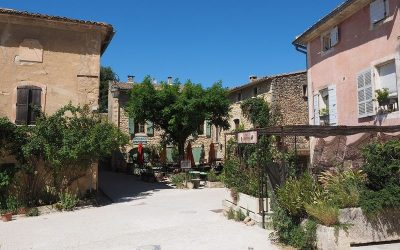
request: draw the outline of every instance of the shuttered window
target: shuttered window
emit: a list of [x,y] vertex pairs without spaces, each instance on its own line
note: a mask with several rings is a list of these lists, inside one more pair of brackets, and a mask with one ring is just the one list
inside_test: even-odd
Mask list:
[[208,121],[206,121],[206,136],[209,138],[211,138],[212,130],[212,124]]
[[379,76],[380,88],[387,88],[389,92],[390,97],[396,97],[398,96],[397,91],[398,93],[397,86],[396,66],[394,61],[379,67],[378,69],[379,73]]
[[367,71],[362,73],[358,75],[357,79],[358,97],[358,112],[359,118],[370,116],[374,115],[373,96],[373,90],[371,72],[370,70]]
[[17,93],[16,114],[16,118],[15,123],[21,125],[25,124],[26,125],[30,125],[35,124],[36,119],[39,114],[41,110],[41,92],[42,92],[41,88],[33,86],[22,86],[17,88]]
[[374,24],[382,20],[386,17],[388,16],[388,1],[386,0],[376,0],[372,2],[370,6],[370,13],[371,23]]
[[328,32],[321,36],[322,50],[324,52],[329,50],[333,47],[337,45],[339,41],[339,29],[337,26],[333,28]]
[[129,130],[129,134],[134,135],[135,133],[135,125],[134,118],[130,117],[129,116],[128,126]]
[[314,115],[314,125],[320,125],[319,108],[319,95],[317,94],[318,95],[314,95],[313,101]]

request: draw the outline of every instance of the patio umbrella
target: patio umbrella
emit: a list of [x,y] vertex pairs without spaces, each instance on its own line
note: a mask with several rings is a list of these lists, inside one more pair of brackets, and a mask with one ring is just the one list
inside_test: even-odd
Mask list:
[[191,167],[195,167],[195,163],[193,155],[191,143],[189,142],[186,149],[186,160],[189,160],[191,163]]
[[164,145],[160,153],[160,161],[162,164],[166,164],[167,156],[167,152],[166,152],[167,150],[165,145]]
[[211,163],[215,162],[216,158],[215,152],[214,143],[211,143],[210,146],[209,150],[209,154],[208,161],[209,159],[209,164],[213,164]]
[[137,160],[139,165],[142,166],[144,163],[144,158],[143,147],[142,143],[139,143],[138,148]]

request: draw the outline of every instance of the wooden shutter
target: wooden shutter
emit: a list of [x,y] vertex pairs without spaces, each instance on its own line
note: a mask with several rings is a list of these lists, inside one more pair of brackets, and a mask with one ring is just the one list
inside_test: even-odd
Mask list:
[[134,135],[135,133],[135,125],[134,118],[129,117],[128,125],[129,133],[129,134]]
[[358,97],[358,114],[359,118],[370,116],[374,115],[373,96],[373,88],[372,84],[371,71],[369,70],[367,71],[362,73],[357,77]]
[[386,14],[386,1],[384,0],[376,0],[372,2],[370,6],[370,13],[371,23],[374,24],[380,21],[385,18]]
[[334,47],[339,41],[339,31],[338,26],[337,26],[333,28],[330,33],[330,39],[331,47]]
[[206,121],[206,135],[209,139],[211,137],[212,131],[212,126],[210,122],[208,121]]
[[18,87],[17,90],[17,94],[16,113],[16,118],[15,123],[20,125],[29,123],[28,122],[28,115],[29,95],[29,88],[27,87]]
[[328,88],[328,93],[329,111],[329,125],[337,125],[338,121],[337,116],[337,105],[336,90],[336,86],[331,86],[329,87]]
[[154,131],[153,124],[151,121],[146,121],[146,132],[148,136],[152,136],[154,135]]
[[39,88],[31,88],[30,90],[30,94],[28,111],[29,115],[28,119],[29,119],[28,123],[30,124],[34,124],[36,120],[36,117],[40,114],[41,110],[41,94],[42,90]]
[[314,95],[313,101],[314,111],[314,125],[320,125],[319,108],[319,95],[317,94],[318,95]]

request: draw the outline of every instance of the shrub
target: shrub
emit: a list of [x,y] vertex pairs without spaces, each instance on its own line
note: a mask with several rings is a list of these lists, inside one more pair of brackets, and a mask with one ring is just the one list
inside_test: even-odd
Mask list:
[[7,210],[13,213],[13,214],[17,214],[18,210],[21,205],[18,199],[14,196],[9,196],[6,201]]
[[212,169],[207,175],[207,180],[210,182],[216,182],[220,181],[220,177],[216,174],[215,170]]
[[365,176],[361,170],[357,171],[349,170],[343,170],[339,168],[333,171],[326,171],[321,174],[318,179],[322,185],[325,191],[325,195],[327,200],[329,200],[331,204],[334,204],[341,208],[357,207],[359,203],[360,193],[364,186]]
[[185,180],[186,177],[184,173],[177,173],[179,174],[175,174],[171,176],[171,183],[177,187],[178,188],[182,188],[184,184],[183,184]]
[[339,212],[339,208],[334,205],[327,203],[329,202],[323,201],[318,201],[317,203],[313,204],[306,204],[305,207],[307,214],[313,218],[319,223],[326,226],[331,226],[336,225],[340,222],[338,220]]
[[236,211],[235,216],[235,220],[238,221],[245,221],[243,220],[247,217],[246,216],[242,211],[241,209],[238,209],[238,211]]
[[30,217],[39,216],[40,212],[39,212],[38,208],[34,207],[34,208],[29,209],[27,213],[26,212],[26,216]]
[[227,218],[230,220],[235,219],[235,212],[231,207],[227,213]]
[[307,220],[303,229],[300,225],[300,221],[297,219],[290,216],[287,211],[278,206],[274,206],[274,212],[272,215],[272,225],[275,232],[271,233],[270,238],[277,238],[281,242],[285,244],[290,245],[299,249],[315,249],[316,233],[317,224],[311,220]]
[[314,180],[312,176],[308,174],[304,174],[303,176],[298,179],[289,178],[283,186],[277,190],[277,200],[278,204],[290,214],[290,216],[301,217],[305,215],[305,210],[304,205],[313,203],[321,194],[321,191],[318,185]]
[[370,189],[365,189],[362,193],[360,201],[360,205],[363,211],[368,215],[373,215],[371,216],[377,215],[382,212],[386,209],[390,208],[394,208],[398,209],[400,206],[400,186],[394,185],[392,184],[378,191],[368,190]]
[[63,192],[62,191],[59,195],[59,201],[57,205],[57,207],[61,210],[68,211],[72,211],[78,205],[79,201],[79,200],[78,196],[67,191]]

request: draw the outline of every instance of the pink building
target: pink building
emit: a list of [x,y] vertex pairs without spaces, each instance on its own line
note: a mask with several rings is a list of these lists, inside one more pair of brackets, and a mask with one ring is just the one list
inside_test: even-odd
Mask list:
[[[307,54],[308,78],[309,113],[309,124],[314,125],[396,125],[400,124],[399,98],[400,72],[400,0],[347,0],[342,4],[303,33],[293,43],[298,51]],[[388,95],[384,102],[378,103],[377,91],[386,90]],[[353,137],[347,139],[346,145],[356,144],[358,139]],[[313,152],[316,144],[316,140],[311,140],[311,151]]]
[[[298,49],[307,53],[308,73],[309,117],[309,123],[313,125],[325,124],[334,125],[367,125],[380,124],[385,125],[400,124],[399,99],[400,67],[400,14],[399,10],[400,4],[398,0],[348,0],[315,24],[296,39],[293,43]],[[385,88],[389,91],[388,103],[381,105],[376,101],[376,90]]]

